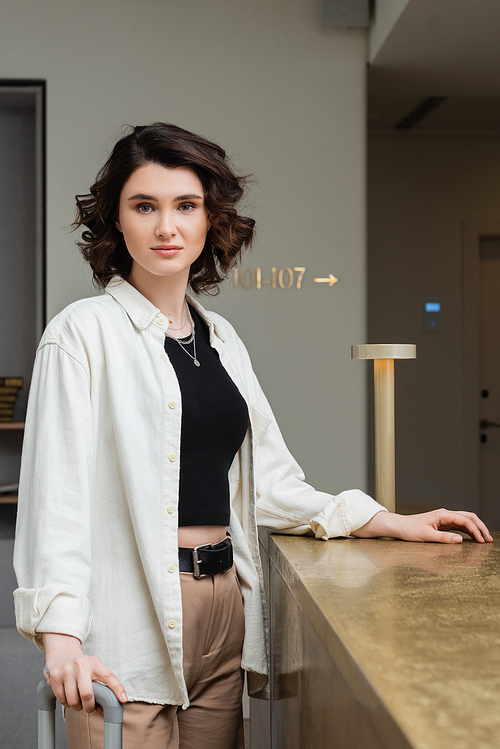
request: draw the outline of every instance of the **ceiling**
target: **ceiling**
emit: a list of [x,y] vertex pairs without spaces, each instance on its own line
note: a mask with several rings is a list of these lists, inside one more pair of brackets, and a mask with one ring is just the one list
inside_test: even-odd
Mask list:
[[[408,129],[414,132],[452,132],[500,134],[500,0],[411,0],[401,3],[401,13],[370,61],[368,76],[369,103],[368,108],[368,129],[375,131],[394,129],[414,111],[414,121]],[[419,107],[427,101],[428,114],[419,117]],[[440,100],[429,101],[429,97],[441,97]]]
[[[402,132],[410,131],[423,133],[442,132],[500,136],[500,98],[490,98],[438,97],[442,99],[426,114],[420,108],[423,103],[427,101],[429,97],[413,96],[388,96],[368,95],[368,127],[370,131],[398,130]],[[414,117],[408,118],[414,113]]]

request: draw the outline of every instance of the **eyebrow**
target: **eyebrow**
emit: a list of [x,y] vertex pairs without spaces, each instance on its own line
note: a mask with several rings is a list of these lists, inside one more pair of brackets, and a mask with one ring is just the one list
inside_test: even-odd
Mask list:
[[[128,200],[136,200],[136,199],[153,201],[155,202],[159,202],[157,197],[148,194],[138,193],[128,198]],[[175,197],[172,202],[176,202],[184,200],[194,199],[198,199],[203,200],[202,196],[195,194],[186,194]]]
[[174,198],[173,202],[185,200],[198,199],[203,200],[202,196],[195,194],[185,194]]

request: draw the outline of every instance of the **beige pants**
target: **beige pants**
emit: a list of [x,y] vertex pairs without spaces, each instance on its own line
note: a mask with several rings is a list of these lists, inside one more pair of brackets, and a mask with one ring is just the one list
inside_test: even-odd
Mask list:
[[[176,705],[163,705],[134,702],[125,704],[123,728],[123,749],[244,749],[241,702],[243,685],[243,673],[240,666],[244,629],[244,621],[241,591],[234,567],[226,572],[196,580],[191,573],[180,573],[183,611],[183,667],[191,705],[185,711]],[[69,749],[103,749],[103,716],[95,712],[89,714],[68,709],[66,713],[66,726]]]

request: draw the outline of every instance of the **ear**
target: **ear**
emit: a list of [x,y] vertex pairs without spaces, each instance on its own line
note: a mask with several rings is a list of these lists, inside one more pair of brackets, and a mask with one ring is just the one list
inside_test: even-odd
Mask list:
[[123,233],[122,230],[121,225],[119,220],[118,219],[115,221],[115,225],[119,232]]

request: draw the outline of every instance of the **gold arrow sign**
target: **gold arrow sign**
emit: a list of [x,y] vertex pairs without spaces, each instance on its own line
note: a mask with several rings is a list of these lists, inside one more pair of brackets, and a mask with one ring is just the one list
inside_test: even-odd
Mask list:
[[314,278],[314,282],[317,283],[328,283],[330,287],[334,285],[334,284],[338,282],[338,278],[337,278],[332,274],[330,273],[328,278]]

